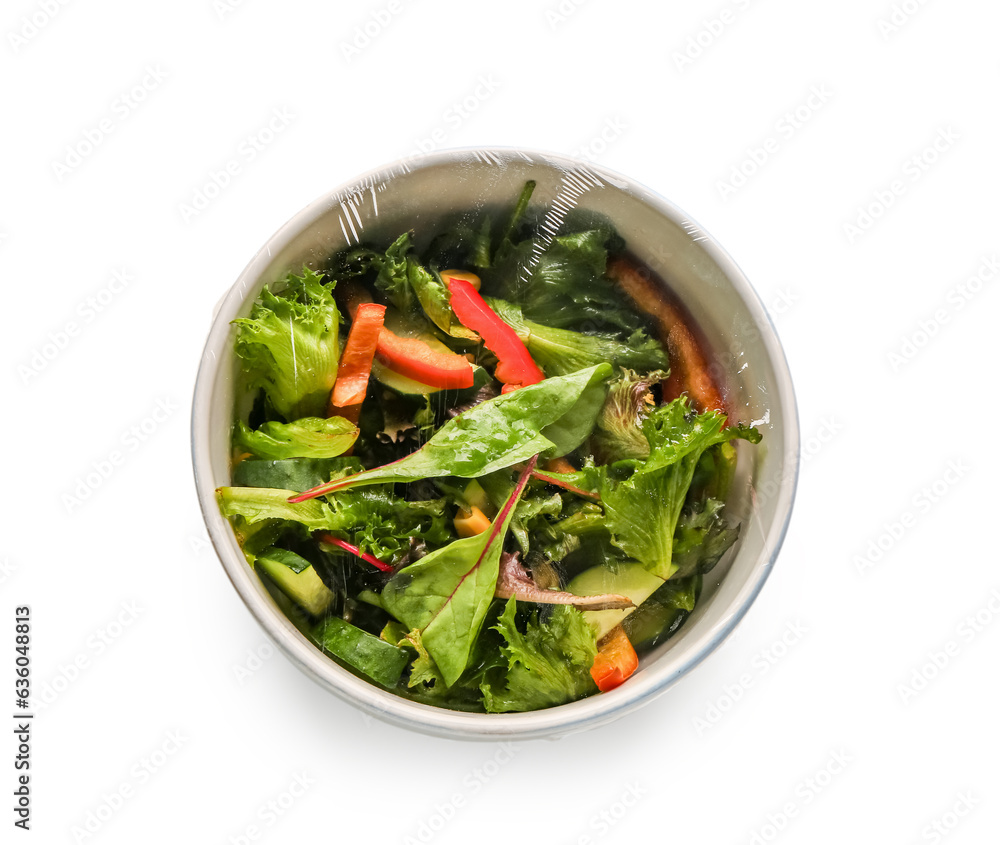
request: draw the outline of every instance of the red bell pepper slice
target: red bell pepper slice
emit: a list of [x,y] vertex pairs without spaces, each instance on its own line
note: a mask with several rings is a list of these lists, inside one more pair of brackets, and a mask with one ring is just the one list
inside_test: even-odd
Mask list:
[[633,674],[638,666],[638,658],[633,646],[620,626],[617,626],[603,640],[590,672],[599,690],[605,692],[617,687]]
[[451,307],[461,323],[468,328],[480,334],[486,347],[496,355],[498,362],[495,373],[496,378],[505,385],[504,391],[541,382],[545,377],[514,330],[495,313],[467,280],[449,276],[446,281],[451,295]]
[[382,326],[374,355],[380,362],[398,374],[429,386],[444,389],[470,388],[474,382],[474,370],[472,364],[463,356],[456,353],[437,352],[419,338],[403,338]]
[[337,378],[330,399],[330,415],[343,416],[356,423],[359,417],[361,404],[366,396],[371,369],[384,320],[385,306],[372,303],[360,304],[356,310],[339,366]]

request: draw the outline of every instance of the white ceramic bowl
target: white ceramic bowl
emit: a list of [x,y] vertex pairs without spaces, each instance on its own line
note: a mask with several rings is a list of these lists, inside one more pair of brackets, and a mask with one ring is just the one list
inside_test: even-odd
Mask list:
[[[372,172],[319,198],[289,221],[263,245],[221,303],[205,347],[196,384],[192,416],[193,459],[198,496],[212,542],[231,581],[254,617],[287,657],[322,686],[376,717],[430,734],[455,738],[555,737],[603,724],[652,701],[717,647],[740,620],[763,586],[781,546],[792,507],[798,472],[799,434],[793,387],[780,344],[761,301],[733,260],[677,208],[636,182],[599,167],[553,154],[503,148],[447,151],[400,162]],[[245,560],[228,523],[220,514],[213,491],[230,483],[230,438],[238,365],[233,350],[232,319],[246,315],[262,287],[307,264],[318,268],[333,252],[362,240],[384,245],[409,228],[434,233],[438,219],[456,211],[510,206],[528,179],[538,182],[531,204],[548,210],[558,223],[560,208],[573,207],[606,215],[615,224],[632,254],[662,277],[690,311],[709,343],[715,369],[723,375],[733,417],[760,427],[764,440],[757,447],[741,443],[736,482],[727,505],[729,517],[743,522],[739,541],[706,579],[700,602],[678,633],[643,658],[636,673],[620,688],[569,704],[530,713],[486,714],[458,712],[408,701],[356,677],[320,652],[285,618]]]

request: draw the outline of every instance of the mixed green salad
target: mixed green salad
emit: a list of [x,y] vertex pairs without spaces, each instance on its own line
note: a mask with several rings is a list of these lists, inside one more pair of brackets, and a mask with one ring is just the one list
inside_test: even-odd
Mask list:
[[371,682],[409,699],[454,709],[495,713],[548,708],[615,688],[636,670],[639,656],[672,635],[696,605],[703,576],[735,542],[739,529],[727,519],[724,505],[735,465],[735,440],[759,441],[756,430],[727,423],[724,402],[708,373],[696,330],[625,251],[624,241],[606,220],[571,215],[554,235],[530,203],[534,183],[528,183],[509,211],[493,215],[474,212],[438,223],[437,232],[403,232],[393,243],[349,248],[262,291],[247,317],[235,321],[245,400],[233,426],[232,486],[217,490],[222,513],[231,521],[244,554],[289,619],[333,660]]

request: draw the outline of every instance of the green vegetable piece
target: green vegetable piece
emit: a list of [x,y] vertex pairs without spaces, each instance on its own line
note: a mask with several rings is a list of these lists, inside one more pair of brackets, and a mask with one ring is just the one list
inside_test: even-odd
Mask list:
[[522,462],[537,454],[552,457],[563,455],[578,447],[589,435],[606,393],[604,382],[611,372],[610,364],[601,364],[570,375],[548,379],[483,402],[445,423],[422,447],[401,460],[318,487],[292,499],[302,500],[358,486],[445,476],[473,478]]
[[516,506],[537,460],[533,459],[489,530],[475,536],[457,540],[431,553],[394,575],[383,589],[382,598],[386,610],[410,628],[420,630],[422,643],[440,671],[447,686],[453,685],[464,671],[495,591],[504,539]]
[[263,570],[286,595],[311,614],[317,616],[323,613],[332,603],[335,596],[323,583],[312,566],[308,561],[291,551],[278,548],[272,548],[257,556],[254,567]]
[[216,491],[222,514],[228,518],[241,517],[252,525],[263,520],[281,519],[300,523],[310,531],[323,530],[341,530],[344,521],[325,503],[314,500],[291,504],[288,497],[296,495],[295,491],[279,489],[240,487],[223,487]]
[[604,361],[613,362],[616,366],[645,371],[663,369],[668,366],[668,357],[661,343],[639,329],[624,339],[605,333],[584,334],[573,330],[548,326],[526,319],[518,305],[504,300],[487,297],[486,301],[501,318],[514,329],[536,362],[548,376],[568,374]]
[[321,648],[344,662],[375,682],[385,687],[392,687],[397,684],[409,659],[409,655],[406,651],[356,627],[338,617],[328,617],[313,630],[313,638]]
[[597,419],[590,444],[603,464],[626,459],[645,459],[650,453],[649,442],[643,432],[642,423],[656,406],[649,388],[667,378],[668,373],[661,370],[642,375],[626,368],[619,378],[611,383],[607,398]]
[[600,486],[601,500],[605,510],[606,525],[612,536],[612,542],[629,556],[643,564],[649,572],[665,580],[671,576],[675,569],[672,559],[674,533],[697,464],[702,453],[713,445],[738,438],[759,442],[760,436],[755,430],[738,427],[723,428],[725,416],[714,411],[698,414],[692,412],[683,396],[666,405],[655,409],[643,423],[643,431],[650,446],[650,455],[644,462],[637,462],[632,476],[619,482],[605,474]]
[[264,488],[228,487],[218,489],[217,494],[223,515],[229,518],[240,517],[248,523],[277,519],[299,523],[309,531],[331,531],[381,560],[388,560],[408,547],[411,538],[419,538],[436,545],[444,543],[454,535],[449,531],[445,510],[445,500],[407,501],[394,495],[388,490],[358,490],[339,495],[332,505],[318,500],[311,500],[295,503],[289,502],[288,497],[297,495],[293,490]]
[[465,327],[458,321],[450,305],[450,294],[439,274],[424,267],[410,252],[412,248],[412,234],[408,231],[398,238],[386,252],[385,257],[371,253],[371,262],[380,269],[374,284],[385,293],[396,307],[405,314],[410,314],[419,306],[433,323],[450,336],[478,342],[478,335]]
[[[612,568],[604,564],[591,567],[578,574],[567,586],[567,591],[576,595],[600,595],[608,593],[627,596],[637,608],[664,585],[664,580],[637,563],[620,563]],[[636,610],[632,608],[584,611],[584,616],[595,631],[596,636],[599,640]]]
[[286,460],[259,460],[249,459],[241,461],[234,469],[233,478],[234,485],[262,488],[276,488],[303,491],[329,480],[331,476],[343,470],[346,461],[350,461],[353,467],[360,469],[360,462],[355,459],[318,459],[299,458]]
[[739,527],[729,527],[721,514],[725,503],[716,499],[707,499],[683,510],[679,519],[674,538],[673,564],[676,569],[674,577],[679,578],[708,572],[735,542],[739,534]]
[[306,417],[291,423],[267,422],[254,432],[241,420],[235,426],[233,439],[235,449],[248,452],[260,458],[279,460],[295,458],[331,458],[341,455],[354,444],[358,435],[358,428],[343,417],[336,416],[331,418]]
[[548,623],[541,622],[537,611],[527,625],[527,630],[522,634],[516,626],[516,600],[510,598],[496,627],[508,644],[501,649],[509,665],[503,683],[491,678],[480,684],[487,712],[525,711],[555,706],[598,691],[589,671],[597,653],[596,636],[580,611],[570,606],[555,606]]
[[242,362],[249,389],[262,387],[276,410],[288,420],[322,415],[336,378],[340,350],[338,340],[340,316],[332,295],[332,286],[323,285],[323,276],[304,267],[303,276],[287,275],[281,292],[274,294],[265,286],[248,317],[232,321],[238,328],[235,350]]
[[687,578],[675,578],[666,582],[633,613],[624,619],[621,626],[635,648],[651,648],[663,641],[676,631],[694,608],[700,581],[700,575]]

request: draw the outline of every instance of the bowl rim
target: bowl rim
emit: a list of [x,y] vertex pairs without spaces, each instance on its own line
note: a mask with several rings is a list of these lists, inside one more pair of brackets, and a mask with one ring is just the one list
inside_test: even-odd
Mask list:
[[[216,307],[198,367],[191,410],[192,459],[196,491],[210,539],[225,572],[248,610],[275,645],[305,674],[343,700],[384,721],[437,737],[481,740],[550,738],[564,736],[608,723],[654,700],[717,649],[743,618],[768,579],[786,536],[796,496],[800,464],[800,431],[796,397],[787,360],[769,313],[740,267],[703,227],[666,198],[634,179],[597,164],[562,154],[515,146],[447,148],[420,156],[404,157],[372,169],[318,196],[276,230],[253,256]],[[401,170],[407,172],[492,154],[517,156],[552,167],[585,168],[649,206],[675,224],[698,227],[698,243],[726,279],[755,320],[767,357],[774,369],[776,394],[772,404],[782,408],[785,442],[775,521],[767,529],[765,544],[750,574],[717,623],[700,632],[673,661],[666,655],[618,689],[556,707],[522,713],[488,714],[456,711],[407,700],[360,678],[327,657],[296,629],[253,580],[254,575],[241,554],[237,561],[232,553],[233,538],[219,512],[211,479],[210,428],[212,390],[223,358],[215,352],[229,342],[231,321],[243,303],[247,285],[256,284],[274,255],[284,250],[308,227],[358,187]]]

